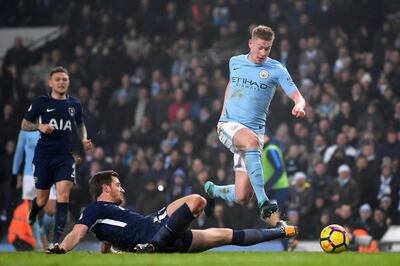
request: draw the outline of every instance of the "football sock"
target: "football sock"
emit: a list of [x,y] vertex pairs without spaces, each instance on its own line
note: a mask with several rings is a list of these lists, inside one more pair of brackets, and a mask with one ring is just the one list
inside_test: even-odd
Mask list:
[[56,204],[55,223],[54,230],[54,234],[53,243],[58,243],[65,226],[67,218],[68,212],[68,203],[61,203],[57,202]]
[[262,168],[261,163],[260,151],[257,149],[253,150],[249,150],[245,152],[245,166],[250,179],[251,184],[255,193],[257,199],[258,205],[260,208],[262,206],[264,202],[268,200],[268,198],[266,195],[264,188],[264,180]]
[[153,238],[149,243],[155,243],[156,249],[159,250],[167,245],[174,240],[182,235],[187,229],[195,217],[193,215],[190,209],[185,202],[182,206],[175,210],[175,211],[170,217],[168,221],[165,225],[161,227]]
[[41,233],[41,234],[45,236],[46,235],[47,235],[48,228],[52,222],[53,220],[53,216],[51,216],[45,213],[43,216],[42,222]]
[[273,228],[269,229],[251,229],[237,230],[233,230],[232,242],[231,245],[246,246],[253,245],[259,243],[276,239],[284,236],[284,233],[282,233],[281,228]]
[[40,238],[40,230],[39,223],[34,223],[31,227],[32,233],[35,240],[35,245],[36,247],[40,247],[41,249],[42,245]]
[[235,185],[226,185],[222,186],[214,185],[213,190],[213,192],[214,198],[218,198],[216,197],[232,202],[236,202],[235,191]]
[[39,206],[37,203],[36,196],[32,201],[32,205],[31,209],[29,213],[28,221],[29,225],[33,225],[36,221],[37,216],[40,211],[44,206]]

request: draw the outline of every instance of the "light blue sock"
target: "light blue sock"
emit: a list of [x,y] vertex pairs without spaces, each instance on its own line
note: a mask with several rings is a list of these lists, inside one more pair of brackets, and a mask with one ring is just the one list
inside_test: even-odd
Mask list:
[[218,197],[231,202],[236,202],[235,191],[235,185],[226,185],[222,186],[214,185],[213,191],[214,197]]
[[37,222],[32,225],[31,226],[32,233],[35,240],[35,246],[40,247],[42,247],[42,244],[40,238],[40,230],[39,223]]
[[262,168],[261,161],[260,152],[257,148],[257,150],[249,150],[245,152],[245,166],[250,179],[251,184],[255,193],[259,207],[261,207],[264,202],[268,200],[268,198],[265,192],[264,187],[264,181]]
[[43,216],[41,231],[41,234],[47,236],[47,232],[49,227],[51,224],[53,220],[53,216],[49,216],[49,215],[45,213]]

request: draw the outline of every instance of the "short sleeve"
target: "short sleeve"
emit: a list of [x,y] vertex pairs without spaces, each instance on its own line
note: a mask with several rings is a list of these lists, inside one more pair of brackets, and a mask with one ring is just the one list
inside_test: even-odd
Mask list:
[[24,119],[25,119],[31,122],[35,122],[37,118],[41,115],[43,106],[43,101],[39,98],[38,98],[31,104],[26,113],[24,117]]
[[76,224],[83,224],[89,227],[90,228],[97,220],[99,216],[100,212],[100,207],[99,205],[91,204],[93,205],[89,205],[81,214]]
[[281,86],[284,91],[286,95],[288,95],[294,92],[298,89],[287,70],[284,66],[281,66],[279,73],[278,80],[279,85]]

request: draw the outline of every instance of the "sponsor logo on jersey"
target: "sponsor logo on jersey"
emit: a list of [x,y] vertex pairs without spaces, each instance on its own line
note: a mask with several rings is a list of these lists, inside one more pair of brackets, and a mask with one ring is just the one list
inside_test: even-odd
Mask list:
[[262,69],[259,73],[260,78],[265,79],[267,79],[269,75],[268,71],[264,69]]
[[71,131],[72,129],[71,121],[69,120],[63,121],[65,120],[61,119],[58,121],[54,118],[52,118],[49,123],[55,130],[60,130],[67,131],[65,130]]
[[71,117],[74,117],[75,113],[75,108],[74,107],[70,107],[69,106],[68,111]]
[[257,90],[264,89],[264,90],[268,88],[267,84],[257,82],[246,78],[236,77],[232,77],[230,82],[238,87],[251,88],[249,89]]

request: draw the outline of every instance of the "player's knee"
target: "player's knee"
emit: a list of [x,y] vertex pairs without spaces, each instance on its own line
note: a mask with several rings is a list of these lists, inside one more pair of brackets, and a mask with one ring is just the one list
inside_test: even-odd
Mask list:
[[202,211],[205,207],[207,202],[206,203],[206,199],[201,196],[197,194],[192,194],[191,197],[189,206],[191,209],[193,213],[198,213]]
[[45,206],[48,200],[48,197],[42,196],[37,196],[36,201],[37,205],[40,206]]
[[67,191],[60,191],[62,192],[57,192],[57,202],[65,202],[65,203],[69,202],[69,192]]

